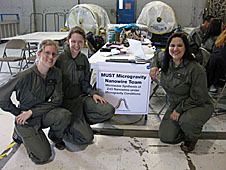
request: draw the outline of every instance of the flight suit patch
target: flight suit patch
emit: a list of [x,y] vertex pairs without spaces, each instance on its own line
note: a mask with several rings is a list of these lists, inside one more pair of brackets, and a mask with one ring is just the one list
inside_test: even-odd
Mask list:
[[77,65],[77,71],[82,71],[86,68],[85,67],[84,65]]
[[173,79],[174,78],[181,80],[184,78],[184,75],[180,73],[174,73],[173,75]]
[[56,83],[56,79],[48,79],[46,82],[47,87],[49,85],[55,85]]

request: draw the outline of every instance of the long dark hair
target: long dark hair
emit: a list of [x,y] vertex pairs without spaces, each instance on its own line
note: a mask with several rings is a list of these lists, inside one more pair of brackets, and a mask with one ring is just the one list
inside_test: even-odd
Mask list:
[[185,34],[182,32],[177,32],[173,33],[168,39],[167,42],[164,56],[163,61],[162,71],[165,72],[167,72],[169,67],[169,62],[171,58],[172,60],[172,56],[169,53],[169,47],[171,42],[173,38],[177,38],[177,37],[182,39],[185,46],[185,52],[183,56],[183,61],[186,60],[195,61],[195,59],[192,55],[190,51],[189,44],[189,42],[187,38],[186,34]]
[[208,38],[216,36],[219,36],[220,35],[222,30],[221,31],[222,27],[222,19],[218,18],[212,18],[209,25],[206,33],[203,39],[203,43],[204,43],[206,42]]

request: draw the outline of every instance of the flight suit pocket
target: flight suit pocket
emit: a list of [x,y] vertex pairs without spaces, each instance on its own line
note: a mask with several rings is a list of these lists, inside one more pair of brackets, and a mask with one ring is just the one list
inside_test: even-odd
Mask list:
[[173,72],[172,88],[176,89],[177,94],[180,94],[181,95],[189,93],[190,87],[186,78],[187,78],[186,75],[176,72],[174,74]]
[[22,100],[21,101],[21,106],[26,108],[29,109],[33,107],[31,106],[33,106],[40,103],[44,101],[45,100],[43,100],[38,97],[36,97],[38,96],[29,90],[26,90],[26,93],[24,95]]
[[175,74],[174,72],[172,76],[173,82],[173,86],[175,87],[179,85],[183,84],[185,77],[183,74],[175,72]]

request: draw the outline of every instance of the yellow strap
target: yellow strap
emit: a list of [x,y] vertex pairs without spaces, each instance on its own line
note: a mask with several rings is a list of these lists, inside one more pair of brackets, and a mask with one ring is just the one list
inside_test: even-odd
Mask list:
[[16,142],[12,142],[4,151],[2,155],[0,155],[0,160],[5,156],[9,153],[8,152],[10,149],[11,148],[16,144]]
[[72,13],[73,15],[73,17],[75,21],[76,25],[78,25],[77,20],[75,14],[75,8],[74,8]]

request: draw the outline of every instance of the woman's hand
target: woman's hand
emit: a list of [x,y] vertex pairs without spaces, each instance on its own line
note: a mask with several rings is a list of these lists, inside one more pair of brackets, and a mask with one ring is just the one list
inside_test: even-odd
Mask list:
[[172,120],[178,121],[179,119],[180,114],[174,110],[171,114],[170,117],[171,121]]
[[27,119],[29,119],[31,117],[32,113],[32,111],[30,110],[26,111],[22,111],[17,117],[16,115],[16,120],[17,124],[21,125],[28,124]]
[[99,99],[100,103],[101,101],[101,104],[106,103],[108,103],[107,100],[106,100],[102,97],[96,94],[93,95],[93,99],[97,105]]
[[156,78],[156,74],[160,75],[158,74],[160,74],[158,67],[152,67],[150,70],[149,74],[152,79],[155,80]]

